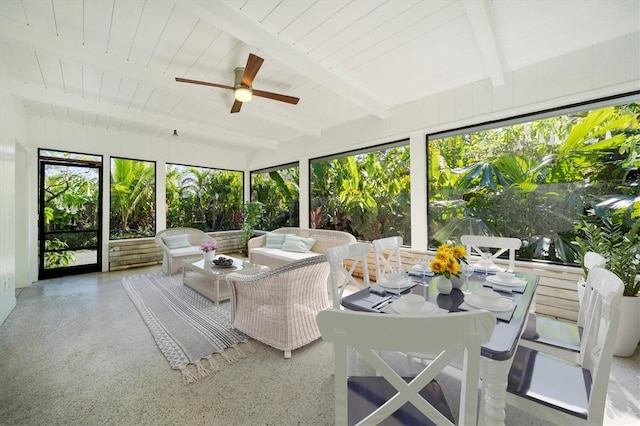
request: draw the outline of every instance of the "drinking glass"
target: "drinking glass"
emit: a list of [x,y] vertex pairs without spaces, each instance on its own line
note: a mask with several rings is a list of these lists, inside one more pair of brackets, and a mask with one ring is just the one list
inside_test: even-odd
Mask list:
[[484,267],[484,272],[486,276],[488,273],[489,268],[492,262],[492,255],[489,251],[489,253],[485,253],[483,252],[481,256],[481,262]]
[[422,271],[422,274],[423,282],[426,278],[427,271],[430,269],[430,263],[429,259],[425,256],[420,260],[419,265]]
[[469,287],[468,281],[470,276],[474,273],[474,269],[473,265],[466,263],[462,265],[462,273],[465,277],[465,290],[467,290],[462,292],[467,293],[469,293],[468,289]]

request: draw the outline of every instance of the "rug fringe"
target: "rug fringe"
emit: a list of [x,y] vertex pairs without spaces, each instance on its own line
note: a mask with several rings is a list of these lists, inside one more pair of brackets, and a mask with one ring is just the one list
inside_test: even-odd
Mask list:
[[194,364],[195,364],[197,373],[198,375],[198,379],[200,379],[209,376],[210,372],[202,363],[201,360],[197,360]]
[[241,359],[243,359],[247,357],[247,354],[237,345],[239,344],[235,344],[231,346],[236,352],[237,356]]
[[197,381],[197,377],[186,367],[188,366],[184,366],[179,368],[182,374],[183,379],[183,383],[186,385]]
[[249,351],[251,353],[255,353],[256,351],[254,346],[248,339],[244,341],[241,343],[245,343],[245,349]]
[[238,361],[238,359],[236,358],[231,354],[223,349],[215,353],[217,353],[218,354],[230,364],[232,364]]
[[204,359],[207,359],[210,365],[210,371],[213,372],[220,371],[220,367],[218,363],[213,359],[213,354],[205,357]]

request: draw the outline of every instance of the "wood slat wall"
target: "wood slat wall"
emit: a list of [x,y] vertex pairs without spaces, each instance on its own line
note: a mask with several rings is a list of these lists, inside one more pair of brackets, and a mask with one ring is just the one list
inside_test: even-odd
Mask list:
[[[162,263],[163,255],[161,250],[155,242],[154,238],[140,238],[142,239],[109,241],[109,270],[112,271],[154,265]],[[228,253],[237,252],[239,248],[239,244],[242,234],[238,229],[237,231],[229,231],[211,232],[207,234],[215,238],[219,245],[217,253]]]

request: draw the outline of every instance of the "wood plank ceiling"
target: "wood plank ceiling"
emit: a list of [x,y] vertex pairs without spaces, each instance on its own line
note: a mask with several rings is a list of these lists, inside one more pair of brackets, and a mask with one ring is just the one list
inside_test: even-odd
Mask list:
[[[505,72],[639,31],[640,9],[638,0],[558,0],[554,1],[472,0],[246,0],[208,1],[188,0],[3,0],[0,9],[0,72],[6,73],[30,114],[82,125],[167,138],[177,129],[182,137],[213,146],[218,144],[244,150],[259,148],[277,149],[279,143],[305,136],[318,137],[323,130],[370,114],[384,119],[394,107],[453,88],[489,78],[494,86],[503,85]],[[254,88],[300,97],[298,106],[256,97],[237,114],[228,113],[233,102],[233,91],[175,82],[175,76],[233,85],[235,68],[244,65],[250,52],[266,59],[254,82]]]

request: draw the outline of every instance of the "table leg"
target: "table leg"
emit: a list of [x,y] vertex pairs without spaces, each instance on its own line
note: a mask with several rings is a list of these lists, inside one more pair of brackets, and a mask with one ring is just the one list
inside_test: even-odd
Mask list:
[[481,365],[482,391],[479,418],[479,424],[490,425],[505,425],[505,408],[506,404],[505,400],[508,378],[508,374],[512,363],[512,359],[501,361],[494,360],[483,357]]

